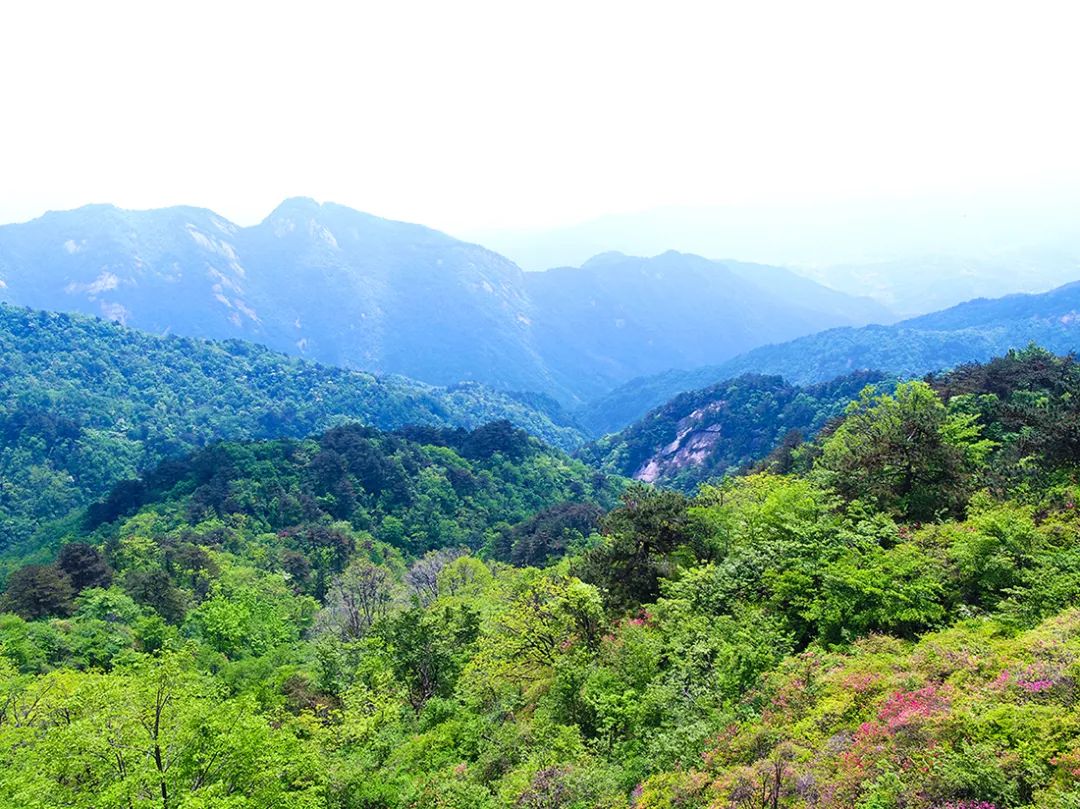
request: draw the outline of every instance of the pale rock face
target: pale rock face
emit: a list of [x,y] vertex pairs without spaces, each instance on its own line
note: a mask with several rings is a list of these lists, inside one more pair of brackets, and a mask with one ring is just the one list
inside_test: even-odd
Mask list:
[[224,289],[239,293],[243,291],[237,282],[214,267],[209,267],[207,273],[215,282],[213,288],[217,291]]
[[215,250],[213,242],[206,236],[196,229],[194,225],[188,223],[187,228],[188,232],[192,239],[197,244],[207,250]]
[[243,300],[236,300],[234,303],[237,309],[243,314],[251,320],[255,322],[260,321],[255,310],[247,305]]
[[644,482],[654,482],[664,475],[673,474],[684,468],[691,466],[699,466],[707,462],[712,451],[722,438],[722,428],[717,424],[704,424],[711,415],[722,410],[726,403],[721,399],[693,411],[678,423],[675,439],[663,447],[634,473],[633,477]]
[[334,249],[338,249],[339,245],[332,232],[327,228],[312,220],[309,226],[310,234],[315,238],[323,242]]
[[111,303],[102,301],[100,305],[102,315],[105,319],[117,322],[122,325],[126,325],[130,316],[130,312],[122,305],[118,303]]
[[653,483],[658,479],[661,473],[661,465],[655,460],[650,460],[648,463],[638,470],[634,477],[638,480],[648,483]]
[[198,230],[195,225],[188,223],[186,228],[193,241],[204,249],[219,255],[234,263],[238,262],[238,257],[233,245],[228,242],[210,237]]
[[69,283],[63,290],[69,294],[78,294],[83,293],[92,298],[100,293],[117,289],[119,285],[119,277],[113,273],[104,270],[95,280],[87,284],[81,284],[74,282]]

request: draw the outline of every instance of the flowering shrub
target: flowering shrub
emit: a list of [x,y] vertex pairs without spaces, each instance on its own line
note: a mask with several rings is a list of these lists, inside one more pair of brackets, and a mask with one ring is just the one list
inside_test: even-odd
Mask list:
[[1020,806],[1057,807],[1080,805],[1080,742],[1076,742],[1072,672],[1080,668],[1080,611],[1070,611],[1024,633],[1012,634],[990,621],[975,621],[927,636],[917,644],[862,642],[849,654],[814,658],[814,667],[800,657],[789,659],[767,683],[756,720],[732,724],[711,739],[712,750],[703,757],[703,767],[713,775],[711,808],[776,806],[780,809],[845,809],[871,807],[915,809],[1003,809]]
[[941,712],[947,708],[949,702],[936,686],[930,685],[915,691],[905,692],[897,692],[891,695],[878,712],[878,720],[884,723],[889,731],[893,732],[918,720]]

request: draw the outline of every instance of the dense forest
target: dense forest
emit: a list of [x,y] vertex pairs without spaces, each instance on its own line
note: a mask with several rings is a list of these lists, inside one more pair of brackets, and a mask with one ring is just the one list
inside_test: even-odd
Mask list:
[[583,448],[578,454],[598,467],[617,474],[688,491],[694,491],[700,484],[753,466],[780,445],[794,445],[814,435],[831,420],[840,416],[849,402],[858,396],[862,389],[872,384],[883,392],[896,384],[875,372],[856,372],[822,384],[803,386],[791,385],[779,377],[748,374],[699,390],[683,393],[618,433],[607,436]]
[[256,345],[237,341],[213,342],[174,337],[154,337],[93,318],[33,311],[0,304],[0,550],[27,540],[41,522],[59,518],[101,496],[117,481],[135,477],[163,460],[222,439],[304,437],[338,423],[357,420],[386,430],[410,424],[470,427],[505,418],[552,443],[570,449],[584,438],[554,402],[540,395],[497,392],[472,383],[441,389],[396,377],[379,377],[293,359]]
[[687,494],[604,476],[501,421],[477,429],[334,427],[312,438],[229,442],[164,462],[53,527],[56,543],[11,569],[0,604],[0,804],[23,807],[317,807],[324,809],[487,807],[982,809],[1080,807],[1080,726],[1075,709],[1080,656],[1080,553],[1076,466],[1080,444],[1080,365],[1034,348],[883,391],[867,386],[817,438],[783,443],[753,470]]

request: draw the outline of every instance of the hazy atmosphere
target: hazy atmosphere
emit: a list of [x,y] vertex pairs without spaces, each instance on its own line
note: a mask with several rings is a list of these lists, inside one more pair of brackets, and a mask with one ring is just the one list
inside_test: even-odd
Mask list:
[[49,210],[107,201],[130,209],[192,204],[209,207],[242,224],[255,224],[285,197],[304,195],[465,235],[501,228],[546,228],[674,206],[905,203],[938,195],[1071,189],[1080,187],[1080,112],[1073,100],[1080,61],[1074,38],[1078,18],[1068,3],[773,3],[541,3],[187,3],[183,4],[42,2],[14,4],[4,11],[0,42],[5,127],[0,142],[1,220],[23,221]]
[[11,2],[0,11],[0,803],[13,809],[1080,809],[1080,105],[1080,14],[1071,3],[191,2]]

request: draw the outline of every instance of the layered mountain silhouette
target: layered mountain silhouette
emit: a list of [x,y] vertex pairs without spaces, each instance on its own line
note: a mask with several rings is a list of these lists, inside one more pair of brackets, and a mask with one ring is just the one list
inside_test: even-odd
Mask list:
[[521,271],[506,259],[427,228],[376,218],[344,207],[295,198],[284,203],[259,225],[244,229],[205,209],[181,208],[133,212],[102,205],[47,215],[26,224],[0,227],[0,275],[4,300],[37,308],[92,313],[153,333],[173,332],[189,336],[251,339],[290,353],[341,366],[401,374],[438,384],[481,379],[499,387],[550,390],[541,358],[531,348]]
[[597,255],[579,268],[560,268],[525,275],[527,287],[535,307],[534,335],[540,352],[558,381],[591,399],[649,368],[658,371],[702,365],[721,353],[733,356],[761,344],[767,333],[807,334],[816,331],[823,319],[840,319],[850,323],[890,321],[890,313],[877,303],[840,294],[779,267],[706,260],[702,257],[670,251],[649,259],[610,253]]
[[596,434],[615,431],[685,391],[697,390],[747,373],[778,375],[795,384],[814,384],[859,371],[872,370],[900,377],[913,377],[971,362],[980,362],[1033,343],[1063,355],[1080,350],[1080,281],[1040,294],[1018,294],[992,299],[978,299],[888,326],[872,325],[859,328],[834,328],[779,344],[758,347],[725,363],[688,370],[675,369],[659,374],[635,379],[592,401],[577,414],[584,427]]
[[573,405],[637,376],[724,361],[748,349],[837,326],[889,320],[888,312],[875,304],[835,292],[779,268],[730,264],[672,252],[646,259],[606,253],[579,267],[529,274],[501,255],[425,227],[382,219],[338,205],[300,198],[287,200],[257,226],[239,227],[207,209],[184,207],[132,212],[101,204],[47,215],[27,223],[0,227],[0,300],[42,309],[89,313],[153,333],[253,340],[285,352],[345,367],[398,374],[441,385],[473,380],[504,389],[538,391]]

